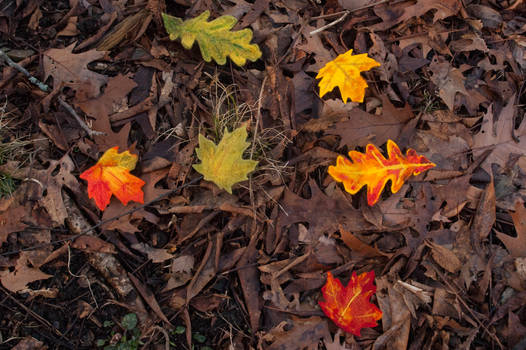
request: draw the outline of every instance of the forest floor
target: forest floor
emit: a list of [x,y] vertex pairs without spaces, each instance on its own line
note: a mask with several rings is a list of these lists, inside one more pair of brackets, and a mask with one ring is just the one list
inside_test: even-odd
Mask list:
[[[526,349],[526,88],[526,4],[521,0],[142,0],[0,0],[1,64],[0,91],[0,349],[314,349]],[[386,141],[393,140],[404,153],[411,148],[437,166],[410,179],[394,194],[389,183],[376,204],[368,205],[366,188],[352,196],[326,172],[329,167],[350,151],[364,152],[370,143],[386,154]],[[163,25],[162,13],[188,20],[209,9],[211,20],[227,14],[239,19],[232,30],[251,29],[262,56],[239,67],[228,58],[225,65],[204,61],[198,43],[186,50],[179,40],[171,40]],[[377,326],[362,328],[359,336],[341,331],[318,306],[329,271],[346,285],[352,274],[374,271],[376,290],[370,301],[383,312]],[[78,177],[114,146],[139,156],[134,175],[144,180],[144,205],[131,201],[126,207],[114,197],[102,212],[88,196],[87,182]],[[225,133],[246,126],[249,145],[243,156],[259,162],[247,180],[233,186],[232,194],[201,178],[194,168],[200,134],[217,143]],[[343,102],[338,88],[320,98],[318,70],[349,49],[372,58],[381,65],[360,74],[368,84],[363,103]],[[6,57],[27,70],[33,81],[8,62]]]

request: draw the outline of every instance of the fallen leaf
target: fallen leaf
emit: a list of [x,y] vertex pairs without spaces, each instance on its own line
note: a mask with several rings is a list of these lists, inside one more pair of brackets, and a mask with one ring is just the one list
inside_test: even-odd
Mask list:
[[0,272],[0,280],[3,286],[7,289],[12,292],[17,292],[28,288],[26,284],[36,281],[49,278],[53,276],[42,272],[40,269],[33,267],[28,266],[29,262],[27,254],[22,253],[18,259],[15,267],[13,272],[7,270]]
[[6,241],[9,234],[13,232],[17,232],[22,230],[28,226],[24,223],[22,221],[26,213],[26,209],[22,206],[17,207],[11,208],[4,212],[0,214],[0,246]]
[[526,257],[526,208],[521,204],[517,201],[515,212],[510,212],[512,219],[516,229],[517,237],[512,237],[506,234],[497,231],[497,236],[504,244],[507,249],[510,253],[512,257],[518,258],[519,257]]
[[[385,95],[382,99],[383,104],[381,115],[375,115],[365,112],[357,107],[346,113],[349,119],[345,121],[336,123],[334,126],[326,130],[325,133],[331,135],[337,135],[341,136],[340,147],[344,145],[350,148],[354,148],[358,146],[364,146],[368,143],[381,144],[385,143],[389,139],[398,139],[404,125],[415,116],[413,113],[410,106],[406,104],[403,108],[396,108]],[[322,118],[331,112],[324,103],[324,107],[321,114]]]
[[78,54],[71,53],[76,43],[74,43],[67,47],[62,49],[50,49],[44,52],[43,57],[43,64],[46,80],[49,76],[53,76],[53,84],[56,91],[63,84],[77,91],[77,99],[82,100],[97,97],[100,93],[100,89],[107,81],[107,77],[88,69],[87,64],[93,61],[102,59],[106,55],[106,51],[98,51],[94,49]]
[[[481,130],[473,137],[473,152],[475,157],[479,156],[488,149],[492,149],[492,151],[485,159],[481,165],[488,173],[492,173],[491,166],[494,162],[504,168],[511,154],[526,155],[526,122],[523,120],[518,128],[514,128],[515,121],[514,120],[517,109],[516,102],[516,95],[514,94],[496,117],[495,108],[493,104],[488,107],[488,110],[483,117]],[[515,141],[518,137],[519,142]]]
[[[313,233],[315,241],[324,233],[337,231],[339,225],[352,232],[363,232],[371,229],[374,227],[365,220],[361,212],[353,207],[346,199],[343,192],[338,188],[333,192],[332,196],[328,196],[320,190],[312,178],[309,182],[311,197],[308,199],[302,198],[295,194],[287,188],[281,204],[285,210],[280,215],[278,220],[280,227],[299,222],[305,222],[309,223],[309,231]],[[324,211],[319,209],[324,207]]]
[[250,44],[253,35],[251,30],[247,28],[239,31],[229,31],[237,22],[236,18],[228,15],[217,18],[210,22],[206,22],[211,13],[207,10],[197,17],[184,21],[179,18],[162,13],[165,28],[168,33],[171,40],[175,40],[181,37],[181,42],[184,48],[189,49],[193,46],[195,40],[198,42],[203,59],[209,63],[213,58],[218,64],[223,65],[226,63],[226,57],[229,56],[233,62],[239,66],[243,66],[247,59],[253,62],[260,58],[262,54],[257,44]]
[[370,298],[376,291],[376,286],[373,284],[375,275],[373,271],[361,273],[358,277],[354,271],[346,288],[343,286],[339,279],[335,279],[329,271],[327,274],[327,282],[322,288],[322,293],[325,301],[319,301],[319,304],[325,314],[339,327],[345,331],[360,337],[361,328],[377,327],[377,320],[382,319],[382,312],[373,304],[369,302]]
[[329,166],[328,172],[337,182],[343,182],[346,191],[352,194],[356,194],[363,186],[367,186],[367,199],[370,206],[374,205],[379,199],[382,191],[389,180],[391,181],[391,192],[396,193],[411,175],[417,175],[426,170],[435,166],[435,164],[430,162],[426,157],[418,155],[414,149],[408,149],[405,156],[401,152],[398,146],[392,140],[388,140],[387,144],[388,158],[387,160],[378,149],[372,144],[366,145],[366,152],[350,151],[349,156],[351,160],[338,155],[336,166]]
[[420,17],[429,11],[434,10],[433,23],[439,20],[455,15],[462,7],[461,2],[457,0],[444,0],[440,1],[432,0],[419,0],[415,3],[406,3],[410,5],[402,4],[406,7],[398,6],[394,6],[386,4],[374,7],[374,11],[376,15],[382,18],[383,22],[377,24],[370,27],[373,31],[383,31],[397,24],[407,21],[413,17]]
[[118,147],[113,147],[106,151],[96,164],[82,173],[79,178],[88,181],[88,192],[89,198],[94,198],[96,205],[100,210],[104,210],[109,203],[112,193],[125,205],[130,201],[135,201],[143,204],[143,193],[141,189],[145,182],[129,173],[134,169],[136,165],[138,156],[132,154],[128,151],[118,154]]
[[122,148],[128,148],[128,137],[131,127],[130,122],[123,126],[117,133],[112,130],[109,116],[115,113],[127,109],[127,96],[137,85],[134,81],[127,76],[120,74],[109,79],[103,94],[99,97],[81,102],[77,104],[85,113],[94,119],[92,125],[92,130],[102,132],[106,135],[95,135],[94,140],[97,146],[94,153],[98,151],[103,151],[114,146],[118,146]]
[[95,236],[87,235],[82,235],[76,239],[72,242],[71,247],[90,253],[95,252],[112,254],[116,254],[116,250],[114,245],[99,238]]
[[225,129],[223,137],[218,145],[204,137],[203,135],[199,134],[199,146],[196,150],[197,155],[201,162],[192,166],[198,172],[203,175],[205,180],[212,181],[219,187],[231,194],[233,185],[237,183],[248,179],[247,174],[254,170],[258,162],[253,160],[247,160],[242,158],[243,153],[250,144],[246,142],[247,134],[246,127],[242,126],[231,132]]
[[320,91],[320,97],[331,91],[338,85],[343,102],[346,103],[349,98],[354,102],[363,102],[365,94],[365,90],[368,86],[366,81],[360,74],[360,72],[367,71],[373,68],[381,65],[373,59],[368,57],[366,53],[364,54],[352,55],[352,49],[340,55],[335,59],[329,62],[318,72],[317,79],[321,79],[319,83]]
[[358,254],[367,257],[390,256],[391,254],[384,253],[379,250],[375,247],[371,247],[371,246],[363,242],[350,232],[340,227],[340,232],[341,238],[347,247]]
[[451,62],[439,62],[435,60],[428,66],[432,73],[431,80],[438,88],[440,97],[452,112],[455,106],[455,97],[458,92],[465,96],[469,96],[468,92],[465,87],[464,82],[465,79],[462,73],[459,69],[452,67]]
[[160,263],[166,260],[173,258],[173,255],[168,252],[167,249],[164,249],[154,248],[144,243],[136,243],[131,246],[132,248],[141,252],[145,254],[147,254],[149,260],[152,260],[153,263]]
[[283,326],[279,325],[269,331],[269,336],[274,338],[272,343],[266,348],[269,350],[285,350],[310,349],[317,349],[320,339],[324,339],[329,337],[329,332],[327,322],[321,318],[313,316],[305,319],[292,316],[292,320],[287,321],[283,321],[284,325]]

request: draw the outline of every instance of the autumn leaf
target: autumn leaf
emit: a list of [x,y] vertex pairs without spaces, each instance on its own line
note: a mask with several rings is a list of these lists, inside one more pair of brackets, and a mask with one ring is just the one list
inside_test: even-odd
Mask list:
[[381,66],[378,62],[364,54],[352,55],[352,49],[340,55],[335,59],[329,62],[318,72],[317,79],[321,79],[319,83],[320,91],[320,97],[331,91],[337,86],[339,87],[343,102],[346,103],[348,98],[355,102],[363,102],[365,91],[368,85],[364,78],[360,74],[360,72],[367,71],[374,67]]
[[350,151],[349,154],[350,160],[342,156],[338,156],[336,166],[329,166],[328,172],[337,182],[343,182],[345,190],[351,194],[356,194],[362,187],[367,185],[367,197],[368,203],[371,207],[378,201],[387,181],[391,180],[391,192],[396,193],[403,185],[405,181],[412,175],[416,175],[435,166],[435,164],[431,162],[424,156],[418,155],[414,149],[408,149],[405,156],[401,152],[398,146],[392,140],[388,140],[387,145],[388,159],[386,159],[378,149],[372,144],[366,145],[366,152]]
[[222,65],[226,63],[226,57],[229,56],[233,62],[239,66],[243,66],[246,62],[246,60],[255,61],[261,57],[261,52],[257,44],[250,44],[253,34],[251,30],[247,28],[239,31],[229,31],[237,22],[236,18],[228,15],[222,16],[209,22],[206,22],[210,15],[210,11],[206,11],[197,17],[184,21],[180,18],[174,17],[164,13],[162,15],[165,28],[168,33],[171,40],[175,40],[181,37],[181,42],[184,48],[189,49],[193,46],[195,40],[198,42],[203,59],[209,63],[213,58],[218,64]]
[[249,144],[246,140],[247,136],[246,126],[242,126],[230,133],[226,128],[223,137],[218,145],[199,134],[199,148],[196,149],[197,156],[202,163],[193,165],[194,169],[204,176],[204,179],[213,182],[219,187],[226,190],[227,192],[232,193],[232,186],[237,183],[248,179],[247,174],[254,170],[258,162],[253,160],[246,160],[242,158],[243,153]]
[[135,201],[143,204],[143,192],[140,188],[146,183],[129,172],[135,168],[137,161],[137,155],[132,154],[128,151],[118,153],[118,147],[113,147],[106,151],[96,164],[81,174],[80,178],[88,181],[88,194],[89,198],[94,198],[96,205],[100,210],[104,210],[109,203],[112,193],[125,205],[130,201]]
[[319,304],[325,314],[339,327],[345,331],[360,337],[361,328],[373,327],[377,326],[377,320],[382,319],[382,311],[369,301],[371,296],[376,292],[376,286],[373,284],[375,276],[374,271],[361,273],[358,277],[354,271],[350,280],[346,287],[343,286],[339,279],[335,279],[329,271],[327,274],[327,282],[322,288],[322,293],[325,301],[319,301]]

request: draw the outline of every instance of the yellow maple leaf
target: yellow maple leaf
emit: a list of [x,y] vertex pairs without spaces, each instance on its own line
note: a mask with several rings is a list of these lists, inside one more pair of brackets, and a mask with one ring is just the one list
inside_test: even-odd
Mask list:
[[190,49],[197,40],[203,58],[206,62],[210,62],[213,58],[218,64],[222,65],[226,63],[226,57],[229,56],[233,62],[239,66],[245,65],[247,59],[251,61],[256,61],[262,54],[257,44],[250,44],[253,34],[251,30],[247,28],[237,31],[230,30],[237,22],[236,18],[228,15],[222,16],[207,23],[210,13],[208,10],[196,17],[185,21],[180,18],[174,17],[164,13],[162,15],[165,28],[168,33],[171,40],[175,40],[181,37],[181,43],[185,49]]
[[337,86],[340,88],[340,91],[344,104],[349,97],[353,102],[363,102],[365,91],[368,85],[364,78],[360,74],[360,72],[369,70],[374,67],[381,66],[378,62],[364,54],[352,55],[352,49],[327,63],[318,73],[316,79],[321,79],[319,83],[320,91],[320,97],[331,91]]
[[226,128],[223,137],[218,145],[204,137],[203,135],[199,134],[199,146],[196,150],[197,155],[201,163],[192,166],[198,172],[203,175],[205,180],[212,181],[219,187],[232,194],[232,186],[237,183],[248,179],[247,174],[254,170],[258,162],[253,160],[247,160],[242,158],[243,153],[250,143],[246,142],[247,135],[246,126],[241,126],[230,133]]

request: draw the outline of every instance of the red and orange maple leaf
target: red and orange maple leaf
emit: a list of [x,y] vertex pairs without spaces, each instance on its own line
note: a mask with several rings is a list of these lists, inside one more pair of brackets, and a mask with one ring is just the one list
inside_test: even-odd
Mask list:
[[370,298],[376,291],[376,286],[373,284],[375,276],[374,271],[361,273],[358,277],[354,271],[347,287],[343,287],[339,279],[335,279],[329,271],[327,275],[327,282],[322,288],[322,293],[325,300],[318,303],[325,314],[339,327],[345,331],[360,337],[360,332],[362,328],[374,327],[377,326],[377,320],[382,319],[382,311],[370,302]]
[[100,210],[104,210],[108,204],[113,193],[125,206],[130,201],[143,202],[144,193],[141,189],[145,182],[131,174],[130,171],[134,169],[136,165],[138,157],[128,151],[118,153],[118,147],[113,147],[106,151],[94,166],[83,172],[80,176],[80,178],[88,181],[88,194],[89,198],[94,198],[96,205]]
[[345,190],[351,194],[356,194],[363,186],[367,186],[367,197],[368,203],[371,207],[378,201],[387,181],[391,180],[391,192],[395,193],[400,190],[406,180],[412,175],[417,175],[424,171],[436,166],[424,156],[418,155],[414,149],[408,149],[405,156],[404,156],[394,141],[388,139],[387,144],[388,159],[386,159],[378,149],[372,144],[366,145],[366,152],[351,151],[348,153],[351,160],[339,155],[335,166],[329,166],[328,172],[337,182],[343,182]]

